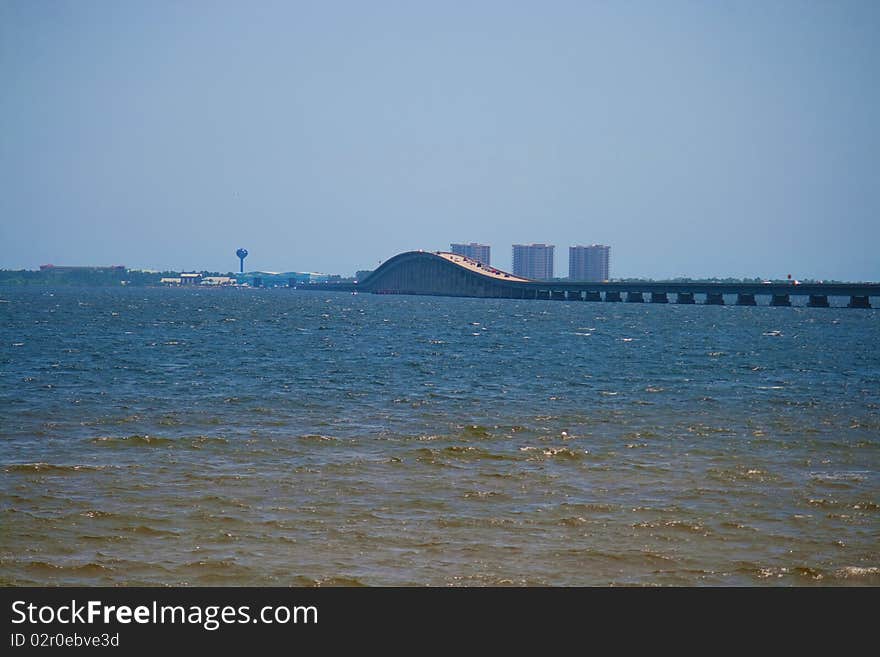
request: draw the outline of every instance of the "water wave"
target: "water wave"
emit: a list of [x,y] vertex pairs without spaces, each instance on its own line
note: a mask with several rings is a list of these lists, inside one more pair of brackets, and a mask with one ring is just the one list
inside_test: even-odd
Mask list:
[[34,463],[14,464],[4,466],[4,471],[11,473],[29,473],[52,474],[69,474],[74,473],[99,471],[103,470],[108,466],[82,465],[72,465],[54,464],[43,462],[38,462]]

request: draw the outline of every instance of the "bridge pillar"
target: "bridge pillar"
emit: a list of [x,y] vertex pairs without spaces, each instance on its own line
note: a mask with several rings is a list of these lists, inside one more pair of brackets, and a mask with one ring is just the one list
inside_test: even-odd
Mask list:
[[667,292],[651,292],[651,303],[669,303]]
[[582,291],[575,291],[569,290],[567,293],[567,300],[583,301]]
[[755,295],[746,293],[741,293],[737,295],[737,300],[736,305],[741,306],[757,306]]
[[644,303],[644,297],[642,292],[627,292],[626,302],[631,303]]
[[818,307],[825,308],[829,307],[827,295],[809,295],[808,307]]
[[723,293],[709,292],[706,295],[705,305],[724,305]]
[[690,292],[681,292],[677,294],[677,304],[695,304],[694,293]]
[[770,306],[777,306],[786,307],[791,306],[791,302],[788,294],[773,294],[771,299]]
[[588,291],[584,293],[584,297],[585,301],[602,301],[601,294],[595,291]]
[[619,291],[607,291],[605,294],[605,302],[621,302],[621,295]]
[[850,302],[847,307],[852,308],[863,308],[867,309],[871,308],[870,300],[868,296],[864,296],[852,295]]
[[536,299],[545,300],[549,300],[550,298],[550,291],[548,290],[537,290],[536,297]]
[[555,290],[551,292],[551,298],[554,300],[566,300],[566,295],[565,291]]

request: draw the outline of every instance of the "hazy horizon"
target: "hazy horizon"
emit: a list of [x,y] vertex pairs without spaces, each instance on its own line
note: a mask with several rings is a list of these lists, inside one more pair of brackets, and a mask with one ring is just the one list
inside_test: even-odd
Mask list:
[[0,5],[0,154],[1,269],[36,269],[42,264],[125,265],[132,268],[238,271],[237,247],[250,250],[245,269],[353,274],[405,250],[448,250],[451,242],[490,243],[493,266],[510,270],[512,243],[556,244],[555,275],[566,277],[571,244],[610,244],[612,278],[741,277],[880,281],[880,127],[877,120],[880,71],[880,5],[872,2],[602,3],[577,2],[373,3],[327,2],[42,2],[7,0]]

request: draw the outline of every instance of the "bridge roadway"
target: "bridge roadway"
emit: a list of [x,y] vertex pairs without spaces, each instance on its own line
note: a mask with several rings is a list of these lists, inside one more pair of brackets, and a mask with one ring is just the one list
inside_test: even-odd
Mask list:
[[332,284],[308,287],[314,289],[369,292],[377,294],[401,294],[495,298],[576,300],[583,301],[615,301],[694,304],[699,294],[707,305],[723,305],[726,297],[736,296],[736,305],[758,305],[757,297],[769,297],[768,305],[790,306],[792,296],[808,297],[808,307],[829,307],[829,297],[849,297],[848,307],[871,308],[870,297],[880,297],[880,284],[870,283],[823,284],[763,283],[611,282],[545,281],[528,280],[476,262],[465,257],[443,252],[409,251],[390,258],[363,280],[354,285]]

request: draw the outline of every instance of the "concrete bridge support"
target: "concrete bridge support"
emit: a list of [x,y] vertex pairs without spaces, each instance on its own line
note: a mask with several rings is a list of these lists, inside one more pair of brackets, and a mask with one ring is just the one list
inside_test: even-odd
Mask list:
[[609,291],[605,293],[605,302],[621,302],[621,295],[619,291]]
[[584,293],[584,297],[585,301],[593,301],[595,302],[602,301],[601,294],[598,292],[588,291]]
[[788,294],[773,294],[771,300],[770,305],[775,306],[786,307],[791,306],[790,298]]
[[706,294],[705,305],[724,305],[723,293],[713,293],[711,292]]
[[667,293],[663,292],[651,292],[651,303],[667,303],[669,302]]
[[644,297],[642,292],[627,292],[626,302],[631,303],[644,303]]
[[827,295],[809,295],[808,307],[828,308],[830,305],[828,301]]
[[695,304],[694,294],[690,292],[681,292],[677,294],[677,304]]
[[746,293],[741,293],[737,295],[737,300],[736,305],[741,306],[757,306],[755,295]]
[[851,308],[855,308],[870,309],[871,307],[870,300],[868,296],[860,296],[852,295],[847,307]]

